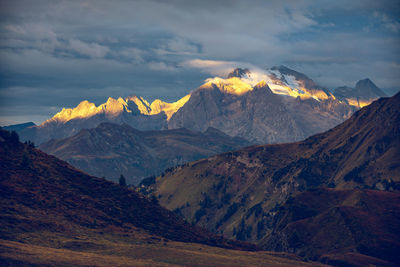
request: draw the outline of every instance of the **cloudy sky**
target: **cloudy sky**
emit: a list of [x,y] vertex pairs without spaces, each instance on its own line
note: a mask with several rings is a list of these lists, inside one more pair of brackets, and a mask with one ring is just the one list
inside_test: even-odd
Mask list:
[[151,100],[158,98],[168,101],[176,100],[199,86],[208,77],[226,74],[227,69],[239,66],[252,66],[264,68],[282,64],[304,73],[322,85],[330,89],[344,85],[353,86],[357,80],[369,77],[381,88],[394,92],[400,85],[400,1],[370,0],[260,1],[194,0],[82,1],[0,0],[0,125],[32,121],[39,123],[53,115],[63,107],[74,107],[84,98],[97,104],[105,102],[108,97],[139,95]]

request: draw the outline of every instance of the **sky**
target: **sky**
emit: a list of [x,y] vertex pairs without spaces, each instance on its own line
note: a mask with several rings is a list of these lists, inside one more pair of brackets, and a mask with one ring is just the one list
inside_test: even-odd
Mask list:
[[175,101],[201,85],[206,78],[226,75],[231,68],[243,66],[261,68],[283,65],[303,73],[330,90],[343,85],[354,86],[357,81],[368,77],[379,87],[389,92],[396,92],[400,87],[400,1],[374,0],[324,0],[292,1],[162,0],[112,1],[0,0],[0,126],[31,121],[39,124],[65,107],[73,107],[83,100],[88,100],[97,104],[103,103],[110,97],[142,96],[151,101],[157,98],[167,101]]

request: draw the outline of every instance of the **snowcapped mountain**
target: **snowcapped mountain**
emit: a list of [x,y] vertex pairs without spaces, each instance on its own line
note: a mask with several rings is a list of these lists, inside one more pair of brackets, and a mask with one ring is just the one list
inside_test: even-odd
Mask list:
[[98,115],[103,115],[106,117],[111,119],[116,117],[123,113],[127,113],[149,115],[156,115],[164,112],[168,119],[181,107],[187,102],[191,95],[187,95],[176,102],[172,103],[164,102],[158,99],[154,100],[150,105],[143,97],[131,96],[124,99],[120,97],[116,99],[109,97],[107,102],[96,107],[96,105],[86,100],[81,102],[78,106],[72,109],[71,108],[63,109],[53,117],[42,124],[43,125],[54,122],[64,123],[74,119],[82,119],[92,117]]
[[281,66],[262,72],[252,72],[246,69],[236,69],[230,73],[226,79],[217,77],[208,79],[205,83],[192,93],[190,99],[171,118],[168,122],[168,128],[176,128],[183,127],[199,131],[203,131],[209,127],[214,127],[232,136],[238,136],[246,139],[254,143],[274,143],[296,141],[303,139],[312,134],[324,131],[338,124],[349,117],[355,109],[347,104],[337,100],[330,92],[318,86],[305,75]]
[[55,138],[64,138],[77,133],[82,129],[94,128],[103,122],[108,122],[120,124],[124,123],[140,130],[151,130],[172,129],[184,127],[195,131],[204,131],[209,127],[214,127],[231,136],[238,136],[256,143],[269,143],[286,142],[300,140],[312,134],[326,130],[338,124],[349,117],[355,109],[346,102],[337,100],[332,93],[316,84],[305,75],[280,65],[263,71],[236,68],[226,78],[216,77],[207,79],[203,85],[172,104],[157,99],[150,103],[142,97],[134,96],[115,99],[110,97],[107,102],[98,106],[86,100],[81,102],[76,108],[64,108],[53,117],[40,125],[30,127],[19,132],[23,140],[32,140],[39,144]]
[[86,100],[82,101],[76,108],[64,108],[51,118],[40,125],[27,128],[20,131],[19,134],[23,140],[32,140],[39,144],[43,143],[51,139],[57,139],[71,136],[83,129],[96,128],[100,123],[107,122],[122,124],[127,124],[139,130],[156,130],[165,129],[167,126],[166,121],[182,106],[183,106],[190,97],[189,94],[176,102],[170,103],[164,102],[158,99],[154,100],[151,104],[142,97],[131,96],[124,99],[120,97],[116,99],[109,97],[107,102],[98,106]]
[[276,66],[269,69],[252,72],[248,69],[237,68],[228,74],[228,80],[235,77],[239,79],[250,86],[254,86],[260,82],[264,81],[275,94],[297,97],[304,99],[313,98],[317,100],[324,100],[334,97],[332,93],[328,90],[315,84],[315,82],[303,74],[290,69],[284,66]]

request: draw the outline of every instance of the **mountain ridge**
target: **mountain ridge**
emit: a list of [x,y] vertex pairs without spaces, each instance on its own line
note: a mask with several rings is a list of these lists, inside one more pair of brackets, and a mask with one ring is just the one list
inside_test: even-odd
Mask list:
[[74,166],[93,175],[105,177],[110,180],[117,181],[120,174],[124,175],[128,182],[136,184],[142,179],[149,176],[159,175],[166,169],[181,164],[223,152],[236,149],[250,145],[245,139],[233,138],[214,128],[209,128],[203,133],[181,128],[158,131],[140,131],[126,124],[120,125],[109,123],[101,123],[95,128],[82,130],[75,135],[64,139],[51,140],[39,146],[41,150],[65,160]]
[[356,84],[354,88],[349,87],[345,86],[339,87],[334,90],[334,95],[338,98],[352,105],[360,108],[369,104],[374,100],[381,97],[387,97],[386,93],[385,93],[374,84],[369,78],[364,78],[366,79],[359,80]]
[[[331,194],[340,199],[340,190],[351,191],[355,189],[371,190],[379,195],[379,191],[393,191],[396,196],[400,188],[400,126],[400,93],[392,97],[380,99],[354,113],[350,119],[328,131],[310,137],[300,142],[284,144],[262,145],[253,146],[190,163],[186,166],[181,166],[154,180],[153,184],[141,190],[156,195],[162,205],[180,214],[190,221],[229,238],[235,237],[240,240],[256,241],[266,237],[273,231],[278,232],[274,219],[289,200],[299,194],[323,187],[338,191]],[[396,214],[380,212],[374,213],[356,203],[356,207],[347,212],[355,216],[354,223],[363,229],[373,229],[371,225],[363,224],[360,216],[366,212],[374,218],[384,217],[387,223],[395,223],[399,221]],[[304,249],[299,248],[298,253],[308,258],[323,257],[322,252],[336,254],[328,257],[332,260],[338,257],[330,240],[335,239],[326,239],[325,246],[317,253],[310,244],[311,239],[301,237]],[[378,257],[373,252],[373,244],[362,243],[365,248],[358,250],[360,259],[367,255]],[[308,225],[314,220],[313,214],[307,216],[307,204],[299,210],[299,214],[306,214],[307,224],[301,224],[297,227],[288,229],[298,229],[302,225]],[[358,240],[367,240],[363,232],[352,232]],[[291,242],[285,249],[293,249],[299,246],[297,242]],[[387,244],[399,245],[393,240],[393,233],[388,230],[391,237]],[[316,211],[314,215],[326,218],[325,211]],[[319,223],[322,232],[329,231],[330,224],[325,227]],[[342,215],[328,207],[327,212],[335,212],[332,218]],[[289,238],[293,231],[279,232]],[[191,195],[187,194],[179,188],[190,188]],[[346,253],[356,249],[361,243],[356,243]],[[391,258],[385,260],[395,260],[392,253],[387,250]],[[384,196],[381,200],[386,204],[388,196]],[[305,228],[306,233],[311,233],[311,228]],[[396,202],[391,204],[390,208],[394,208]],[[347,227],[346,224],[339,224],[340,227]]]
[[0,262],[2,266],[126,266],[170,266],[187,265],[195,262],[201,265],[225,266],[237,263],[244,265],[261,266],[263,262],[273,266],[288,266],[292,265],[315,266],[315,264],[302,262],[297,258],[289,254],[280,254],[264,252],[248,252],[257,249],[254,245],[241,242],[225,240],[198,227],[190,225],[171,212],[158,205],[154,199],[150,200],[130,189],[94,176],[90,176],[74,168],[65,162],[44,153],[30,145],[20,143],[17,135],[0,129],[0,221],[2,226],[0,230]]
[[[305,75],[286,68],[280,68],[265,70],[250,70],[236,69],[226,78],[215,77],[207,79],[203,85],[175,102],[169,103],[156,99],[151,104],[142,97],[134,96],[116,99],[111,97],[104,103],[98,106],[86,100],[81,102],[74,108],[65,108],[40,125],[26,128],[18,131],[22,141],[30,140],[38,144],[54,139],[66,138],[77,133],[82,129],[93,128],[103,122],[108,122],[120,124],[126,123],[140,130],[158,130],[185,127],[196,131],[201,127],[203,132],[209,126],[216,128],[231,136],[237,135],[254,143],[269,143],[293,141],[300,140],[312,134],[323,131],[341,122],[356,109],[344,102],[337,101],[334,96],[325,92],[323,88],[318,86],[309,78]],[[280,119],[274,123],[267,122],[275,115],[265,116],[255,110],[245,110],[248,108],[264,106],[258,98],[253,98],[254,103],[248,103],[246,95],[251,95],[256,87],[270,88],[264,91],[265,95],[277,95],[281,106],[278,111],[291,113],[287,114],[276,114]],[[191,98],[198,95],[198,91],[208,90],[216,90],[215,99],[208,99],[211,103],[198,103],[206,108],[212,108],[205,113],[210,114],[210,121],[189,121],[195,119],[182,115],[182,108],[188,110],[194,108],[188,107],[190,102],[197,102]],[[229,120],[235,120],[239,117],[243,120],[255,117],[260,122],[254,122],[254,125],[244,125],[243,121],[234,127],[230,124]],[[281,132],[285,126],[289,132],[284,133],[281,138],[277,132]],[[293,127],[297,128],[295,133],[293,135]],[[242,129],[236,130],[230,130],[238,127]],[[310,86],[309,90],[304,86]],[[217,114],[212,114],[215,110]]]

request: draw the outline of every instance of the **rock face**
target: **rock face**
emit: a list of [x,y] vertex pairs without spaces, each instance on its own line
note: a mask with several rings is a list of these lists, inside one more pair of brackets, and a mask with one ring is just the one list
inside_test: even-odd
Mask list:
[[[259,242],[266,248],[295,252],[302,256],[311,258],[326,257],[332,260],[340,260],[341,253],[358,253],[358,261],[367,260],[369,256],[392,262],[399,262],[392,250],[400,250],[399,232],[390,227],[399,223],[399,214],[397,210],[400,185],[400,93],[390,98],[382,98],[356,112],[351,118],[331,130],[311,137],[301,142],[285,144],[254,146],[191,163],[187,166],[181,166],[156,179],[154,183],[143,191],[157,195],[161,204],[183,216],[188,220],[227,237]],[[291,199],[301,192],[309,192],[309,203],[298,206]],[[330,233],[339,233],[342,244],[347,242],[348,246],[334,247],[335,238],[330,239]],[[324,194],[331,194],[331,198],[337,198],[337,207],[324,198]],[[374,230],[375,221],[363,222],[366,218],[377,219],[376,223],[379,227]],[[336,230],[333,223],[325,223],[333,220],[341,222]],[[387,229],[382,232],[388,239],[376,238],[381,234],[380,229]],[[375,247],[381,247],[380,256],[373,252]],[[312,191],[327,187],[334,191]],[[319,233],[318,237],[312,238],[306,234]],[[381,194],[380,191],[393,191],[393,194]],[[352,190],[357,188],[362,191],[353,195]],[[184,188],[191,188],[189,195]],[[380,204],[382,209],[374,211]],[[352,257],[348,254],[346,262]],[[297,220],[300,227],[295,227]],[[387,206],[392,200],[396,202]],[[296,230],[299,236],[296,240]]]
[[305,75],[282,66],[254,73],[247,69],[236,69],[231,72],[226,79],[218,77],[207,79],[205,83],[197,89],[174,103],[167,103],[157,99],[151,104],[141,97],[132,96],[122,99],[109,98],[107,102],[99,106],[84,100],[76,107],[72,109],[64,109],[48,120],[38,126],[34,126],[18,131],[22,140],[30,140],[40,144],[52,139],[57,139],[71,136],[83,129],[93,128],[103,122],[109,122],[119,124],[127,124],[140,130],[151,130],[172,129],[184,127],[196,131],[204,131],[209,127],[214,127],[231,136],[238,136],[254,143],[277,143],[301,140],[311,135],[328,129],[338,124],[349,117],[356,108],[335,99],[329,91],[317,85]]
[[386,97],[387,95],[380,89],[368,78],[357,82],[355,88],[351,88],[346,86],[336,88],[334,94],[338,99],[345,101],[351,105],[358,107],[362,107],[369,104],[373,101],[381,97]]
[[81,131],[77,134],[69,138],[57,140],[51,140],[39,146],[41,150],[65,160],[74,166],[90,174],[105,177],[110,180],[118,181],[120,174],[124,175],[129,183],[137,183],[143,178],[154,175],[160,175],[165,169],[191,161],[228,151],[239,149],[250,144],[244,139],[230,137],[216,129],[210,128],[203,133],[184,129],[180,129],[157,131],[139,131],[126,124],[122,125],[103,123],[95,128]]
[[288,79],[294,78],[294,80],[298,83],[301,88],[301,89],[306,91],[311,95],[316,97],[321,100],[327,99],[331,97],[333,95],[329,90],[318,85],[311,79],[304,74],[293,70],[288,68],[284,66],[278,66],[270,68],[272,69],[270,70],[275,71],[275,75],[276,73],[280,76],[280,80],[284,83],[287,84],[289,83]]
[[254,143],[278,143],[302,140],[311,134],[324,131],[340,123],[352,113],[353,109],[348,106],[332,98],[328,98],[324,100],[317,100],[313,98],[302,99],[279,95],[273,93],[266,82],[261,82],[242,94],[231,93],[225,88],[234,87],[238,78],[230,78],[222,83],[210,82],[204,85],[194,92],[188,102],[172,116],[168,123],[170,129],[181,127],[202,131],[210,127],[216,128],[232,136],[238,136],[246,139]]
[[234,77],[241,78],[246,75],[249,75],[251,73],[249,69],[246,68],[246,69],[237,68],[235,69],[231,72],[228,74],[228,78],[232,78]]

